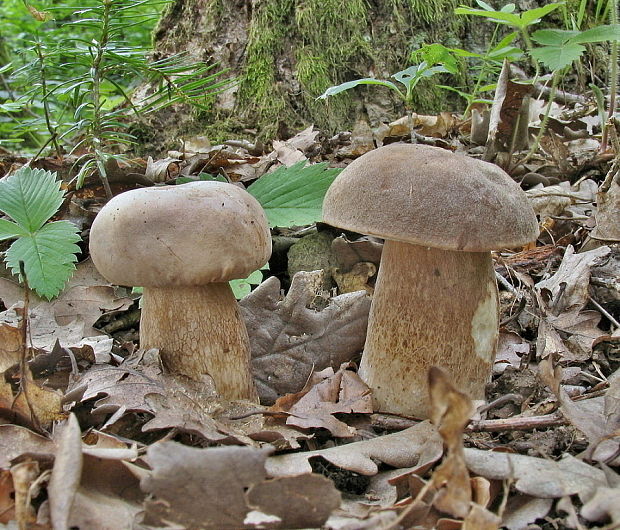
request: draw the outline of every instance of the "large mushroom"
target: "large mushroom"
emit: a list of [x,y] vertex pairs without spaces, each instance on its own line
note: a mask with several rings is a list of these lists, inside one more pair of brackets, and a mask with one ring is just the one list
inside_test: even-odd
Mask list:
[[165,366],[172,372],[198,379],[204,374],[211,376],[219,395],[227,399],[258,399],[250,371],[250,350],[247,332],[228,280],[243,278],[266,263],[271,253],[271,239],[266,217],[259,203],[243,189],[232,184],[217,182],[197,182],[181,185],[139,189],[120,194],[108,202],[96,217],[90,233],[90,251],[93,262],[102,275],[113,284],[144,287],[140,328],[140,340],[142,348],[159,348]]
[[370,312],[367,336],[359,371],[362,378],[372,390],[377,410],[426,418],[430,414],[426,378],[430,366],[440,366],[449,372],[455,385],[474,399],[483,399],[485,386],[491,374],[498,334],[498,296],[490,250],[517,247],[535,240],[538,233],[536,216],[525,195],[517,184],[497,166],[438,148],[421,145],[393,144],[371,151],[352,162],[333,182],[324,200],[323,217],[325,222],[336,227],[384,238],[385,242]]

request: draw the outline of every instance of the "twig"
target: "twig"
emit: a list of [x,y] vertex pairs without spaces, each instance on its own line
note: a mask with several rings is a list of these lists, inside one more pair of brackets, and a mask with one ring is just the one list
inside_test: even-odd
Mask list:
[[[515,416],[511,418],[501,419],[472,421],[466,428],[466,432],[490,432],[513,431],[527,431],[542,428],[568,424],[569,423],[561,412],[557,412],[552,414],[528,417],[524,416]],[[372,426],[388,430],[403,430],[413,426],[420,422],[417,420],[377,413],[370,416]]]
[[596,301],[593,297],[589,296],[589,300],[616,328],[620,328],[620,323],[602,306]]
[[[569,105],[581,104],[584,105],[588,103],[588,100],[584,96],[573,94],[557,89],[556,89],[552,99],[559,103]],[[539,82],[533,83],[534,95],[537,97],[549,98],[551,94],[551,88],[544,84]],[[524,71],[515,65],[511,65],[512,73],[521,79],[530,79],[530,77],[526,75]]]
[[514,431],[525,431],[568,424],[569,422],[560,411],[555,413],[541,416],[534,416],[530,417],[518,416],[504,419],[482,420],[470,423],[466,428],[466,432],[491,432]]

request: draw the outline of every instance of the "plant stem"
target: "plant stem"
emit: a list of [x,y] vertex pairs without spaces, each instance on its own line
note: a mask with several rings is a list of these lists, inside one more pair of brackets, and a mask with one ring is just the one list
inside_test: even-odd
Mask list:
[[92,65],[92,85],[93,89],[92,93],[93,115],[91,128],[92,138],[92,142],[100,178],[108,199],[112,199],[113,195],[109,183],[105,167],[106,158],[100,149],[103,143],[103,132],[101,110],[102,105],[100,92],[102,76],[102,72],[105,61],[105,54],[109,39],[110,23],[110,13],[114,0],[102,0],[103,7],[101,32],[99,40],[94,43],[95,52]]
[[[613,41],[611,45],[610,62],[610,82],[610,100],[607,118],[607,122],[602,125],[603,134],[602,135],[600,150],[603,152],[607,150],[607,144],[608,144],[610,120],[615,115],[617,94],[618,78],[618,41]],[[610,24],[618,24],[618,7],[617,0],[611,0],[610,19]]]
[[41,85],[41,98],[43,103],[44,115],[47,129],[50,134],[50,140],[48,140],[40,150],[35,159],[39,156],[42,150],[51,142],[53,143],[58,159],[62,161],[62,151],[58,141],[58,131],[52,123],[48,97],[49,93],[47,87],[47,79],[45,61],[45,56],[42,49],[41,43],[38,41],[35,45],[35,49],[39,60],[39,70]]

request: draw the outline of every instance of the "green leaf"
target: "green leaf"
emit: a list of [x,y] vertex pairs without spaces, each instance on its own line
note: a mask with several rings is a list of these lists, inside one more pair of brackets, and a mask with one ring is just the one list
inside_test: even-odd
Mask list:
[[532,56],[553,71],[561,69],[571,65],[573,61],[577,60],[585,50],[585,48],[579,44],[573,43],[568,43],[562,46],[547,46],[534,49],[530,52]]
[[60,182],[56,180],[55,174],[44,170],[22,167],[10,176],[0,180],[0,210],[13,219],[20,227],[29,232],[33,232],[39,229],[59,208],[63,200],[63,193],[60,189]]
[[252,285],[259,285],[263,279],[263,275],[261,270],[256,270],[247,277],[242,279],[231,280],[229,283],[234,294],[237,299],[240,299],[250,293]]
[[404,96],[395,84],[389,81],[370,78],[363,78],[343,83],[339,85],[330,87],[321,95],[316,99],[324,99],[355,87],[359,85],[378,85],[386,87],[396,91],[404,100]]
[[576,31],[572,31],[556,29],[546,29],[542,30],[538,30],[532,34],[532,40],[542,45],[551,46],[562,46],[572,38],[580,33]]
[[319,221],[322,217],[322,202],[328,188],[341,170],[328,168],[325,162],[304,167],[306,161],[301,161],[290,167],[280,167],[276,171],[264,175],[248,187],[247,191],[255,197],[262,206],[272,227],[277,226],[285,227],[307,225]]
[[601,25],[579,33],[571,39],[571,41],[579,44],[586,43],[591,43],[611,41],[620,41],[620,24],[612,24],[610,25]]
[[19,275],[19,262],[23,261],[29,286],[41,296],[50,299],[54,297],[61,291],[75,269],[76,255],[80,250],[76,244],[80,239],[77,227],[68,221],[57,221],[45,225],[38,231],[25,237],[21,237],[11,245],[6,254],[6,262],[14,274]]
[[565,2],[559,2],[555,3],[551,3],[539,8],[528,10],[521,14],[521,24],[520,28],[524,29],[530,25],[537,23],[541,20],[540,19],[561,6]]
[[0,241],[28,235],[28,232],[24,230],[18,225],[8,220],[0,219]]

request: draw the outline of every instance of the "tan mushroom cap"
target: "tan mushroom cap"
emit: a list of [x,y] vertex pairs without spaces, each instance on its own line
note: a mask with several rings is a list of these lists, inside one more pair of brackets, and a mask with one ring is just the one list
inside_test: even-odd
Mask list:
[[538,226],[536,216],[524,193],[516,182],[497,166],[439,148],[422,145],[392,144],[372,151],[355,160],[339,175],[329,189],[323,204],[323,220],[332,226],[387,239],[443,249],[477,252],[521,246],[535,240],[538,234]]
[[266,217],[259,202],[243,189],[232,184],[210,181],[134,190],[120,194],[109,201],[96,217],[90,232],[90,253],[96,267],[107,280],[118,285],[153,287],[202,285],[244,277],[266,263],[271,253],[271,239]]

